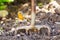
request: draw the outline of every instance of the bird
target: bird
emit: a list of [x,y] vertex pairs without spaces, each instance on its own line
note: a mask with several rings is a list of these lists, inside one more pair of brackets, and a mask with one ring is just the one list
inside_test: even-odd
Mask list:
[[24,20],[24,17],[22,12],[20,10],[18,13],[18,19],[20,20]]

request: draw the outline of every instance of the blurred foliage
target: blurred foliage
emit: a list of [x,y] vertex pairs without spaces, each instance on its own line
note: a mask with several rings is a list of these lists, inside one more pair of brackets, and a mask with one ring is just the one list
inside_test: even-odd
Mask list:
[[3,10],[8,6],[4,5],[6,1],[7,2],[13,2],[15,0],[0,0],[0,10]]
[[38,5],[41,9],[43,7],[43,3],[38,3]]
[[[9,2],[7,4],[10,5],[18,5],[23,4],[27,2],[31,2],[31,0],[0,0],[0,6],[5,4],[4,2]],[[46,4],[52,1],[53,0],[36,0],[37,3],[39,7],[42,7],[43,4]],[[5,8],[3,7],[1,8],[0,9],[0,10]],[[13,3],[9,3],[10,2],[11,2]],[[14,1],[15,2],[13,2],[13,1]]]
[[1,7],[0,5],[0,10],[2,10],[6,9],[7,6],[6,5],[2,5]]
[[1,3],[6,2],[13,2],[15,0],[0,0],[0,3],[3,2]]
[[0,7],[2,5],[4,5],[4,3],[0,3]]
[[44,4],[48,4],[50,2],[54,0],[37,0],[37,5],[41,8],[42,8]]
[[47,4],[52,1],[50,0],[37,0],[37,3]]

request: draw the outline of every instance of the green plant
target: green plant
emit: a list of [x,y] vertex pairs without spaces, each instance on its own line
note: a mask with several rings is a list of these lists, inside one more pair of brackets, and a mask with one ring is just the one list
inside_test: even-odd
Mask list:
[[15,0],[0,0],[0,10],[4,10],[7,6],[6,4],[5,6],[5,2],[13,2]]

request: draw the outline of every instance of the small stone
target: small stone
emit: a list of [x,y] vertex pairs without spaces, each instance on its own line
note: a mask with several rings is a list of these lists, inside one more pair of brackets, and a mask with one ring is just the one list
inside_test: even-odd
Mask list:
[[3,17],[2,20],[5,20],[7,18]]
[[11,18],[8,19],[11,20]]
[[60,24],[60,22],[55,22],[56,24]]
[[20,34],[17,34],[17,37],[20,37]]
[[16,28],[12,28],[11,31],[14,31],[15,29]]
[[14,18],[17,20],[18,20],[18,18]]
[[1,25],[3,22],[4,21],[1,21]]

